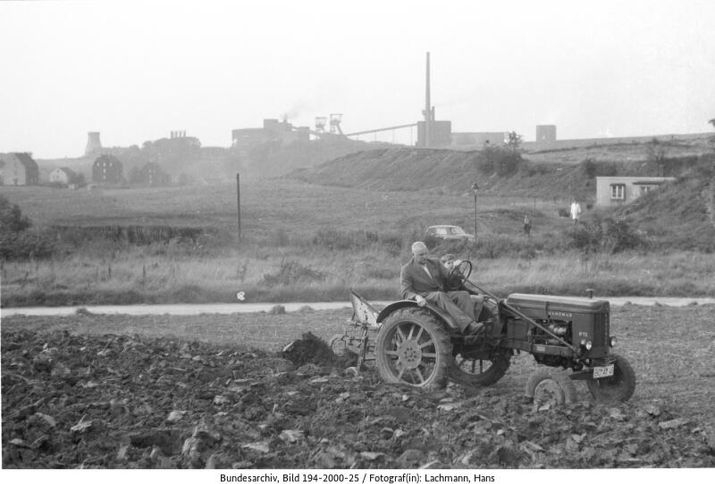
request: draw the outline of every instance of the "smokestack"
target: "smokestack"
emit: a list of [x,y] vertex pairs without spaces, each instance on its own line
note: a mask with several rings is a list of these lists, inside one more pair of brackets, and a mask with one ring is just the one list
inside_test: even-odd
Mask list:
[[88,139],[85,151],[85,156],[88,156],[95,152],[101,151],[102,147],[100,140],[100,132],[88,132]]
[[431,143],[431,130],[432,112],[430,94],[430,54],[428,51],[426,54],[426,81],[425,108],[424,112],[425,120],[425,124],[424,141],[425,147],[429,147]]

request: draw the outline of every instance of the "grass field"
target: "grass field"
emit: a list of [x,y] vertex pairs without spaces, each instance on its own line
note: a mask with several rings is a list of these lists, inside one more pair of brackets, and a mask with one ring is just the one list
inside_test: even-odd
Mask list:
[[[473,231],[474,201],[472,194],[456,195],[425,192],[375,192],[368,190],[321,186],[283,179],[275,179],[243,184],[240,192],[242,236],[260,239],[282,229],[292,236],[310,235],[321,229],[393,231],[445,223],[463,224],[467,230]],[[217,185],[126,189],[65,190],[46,187],[20,187],[0,186],[0,195],[20,206],[21,210],[38,225],[52,225],[103,226],[116,224],[192,226],[218,229],[234,234],[237,229],[237,196],[235,182]],[[558,208],[566,208],[566,202],[561,203],[516,197],[479,196],[478,201],[478,231],[519,232],[522,215],[516,221],[502,216],[500,210],[510,210],[535,216],[534,227],[536,232],[568,222],[558,217]]]

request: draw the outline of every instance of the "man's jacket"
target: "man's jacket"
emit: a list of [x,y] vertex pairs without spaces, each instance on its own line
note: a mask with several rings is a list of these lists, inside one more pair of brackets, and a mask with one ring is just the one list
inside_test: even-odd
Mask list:
[[[444,267],[438,260],[427,258],[424,266],[419,264],[415,263],[413,258],[401,268],[400,280],[401,278],[401,297],[405,299],[413,299],[417,295],[423,296],[430,292],[441,291],[445,291],[445,282],[447,278]],[[428,275],[425,269],[426,266],[431,275]]]

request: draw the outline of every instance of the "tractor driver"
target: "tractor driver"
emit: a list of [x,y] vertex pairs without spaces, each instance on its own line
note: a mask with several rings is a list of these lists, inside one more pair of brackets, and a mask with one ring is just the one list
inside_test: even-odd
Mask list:
[[429,252],[424,242],[418,241],[411,246],[413,256],[411,260],[401,268],[401,296],[405,299],[414,299],[420,307],[430,302],[446,312],[454,319],[462,333],[466,335],[475,335],[481,332],[483,325],[475,321],[474,310],[474,303],[467,291],[449,291],[447,285],[447,273],[440,261],[429,257]]

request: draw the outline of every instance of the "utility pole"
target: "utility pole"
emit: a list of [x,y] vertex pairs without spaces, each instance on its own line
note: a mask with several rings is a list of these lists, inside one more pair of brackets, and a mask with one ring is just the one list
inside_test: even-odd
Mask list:
[[471,187],[474,194],[474,242],[476,248],[477,232],[477,197],[479,188],[478,183],[474,182]]
[[237,172],[236,179],[237,204],[237,227],[238,241],[240,242],[242,234],[241,233],[241,215],[240,192],[240,174]]
[[424,147],[426,148],[431,146],[432,117],[433,118],[432,112],[430,90],[430,53],[426,52],[426,82],[425,105],[425,109],[424,114],[425,118],[424,131]]

